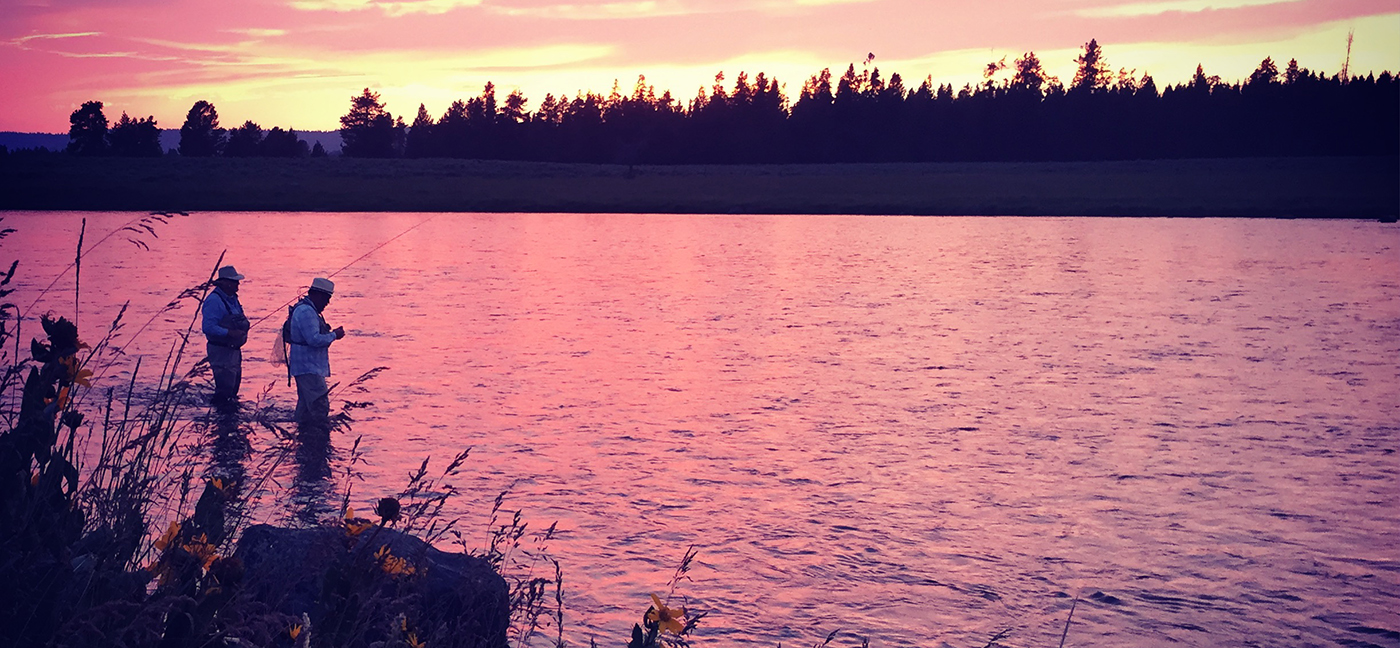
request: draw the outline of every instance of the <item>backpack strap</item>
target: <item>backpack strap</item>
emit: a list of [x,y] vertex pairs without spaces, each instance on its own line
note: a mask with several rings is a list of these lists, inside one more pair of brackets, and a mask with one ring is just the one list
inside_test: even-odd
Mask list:
[[[285,341],[289,344],[301,346],[310,346],[303,342],[297,342],[292,339],[295,335],[296,331],[293,321],[295,311],[303,306],[311,307],[314,312],[314,306],[303,298],[290,308],[288,319],[288,334]],[[320,319],[319,312],[316,316]]]
[[[307,346],[293,342],[292,337],[294,329],[292,325],[292,318],[296,309],[305,303],[304,298],[289,308],[287,319],[284,325],[283,343],[288,346],[292,345]],[[293,380],[290,349],[287,349],[286,355],[287,361],[286,363],[287,371],[288,387],[292,385]]]
[[234,314],[234,309],[233,304],[228,296],[224,294],[222,290],[216,288],[213,292],[220,298],[223,303],[226,310],[229,314]]

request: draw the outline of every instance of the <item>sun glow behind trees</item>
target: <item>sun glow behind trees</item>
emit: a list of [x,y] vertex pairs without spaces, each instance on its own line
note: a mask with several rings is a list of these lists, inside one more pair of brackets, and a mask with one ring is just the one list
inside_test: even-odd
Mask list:
[[[569,98],[547,94],[535,112],[525,110],[529,100],[516,90],[501,105],[490,82],[478,97],[457,101],[436,121],[421,103],[411,128],[392,115],[378,93],[366,88],[341,120],[347,155],[365,157],[445,157],[619,163],[915,162],[920,161],[1088,160],[1295,155],[1396,155],[1400,133],[1400,82],[1389,73],[1353,79],[1314,73],[1291,61],[1282,75],[1272,58],[1264,58],[1246,82],[1232,83],[1207,75],[1201,65],[1190,82],[1159,89],[1151,75],[1110,68],[1102,47],[1090,39],[1078,57],[1079,67],[1068,87],[1044,70],[1035,52],[1026,52],[1008,67],[1004,59],[987,64],[982,84],[956,87],[926,79],[916,87],[907,87],[898,72],[885,77],[869,56],[859,70],[852,63],[839,78],[826,69],[806,79],[798,98],[790,101],[776,80],[740,72],[730,88],[723,73],[685,104],[639,78],[630,95],[615,87],[608,97],[589,92]],[[1349,128],[1338,131],[1327,127],[1344,114]]]
[[[788,98],[779,79],[739,72],[730,86],[723,72],[686,102],[640,78],[627,95],[617,83],[607,96],[585,91],[571,97],[546,94],[534,111],[524,93],[513,89],[502,102],[489,81],[479,96],[456,101],[437,119],[420,103],[411,127],[370,87],[351,99],[351,110],[340,118],[343,154],[354,157],[439,157],[637,164],[1095,160],[1296,155],[1396,155],[1400,131],[1400,82],[1390,72],[1353,78],[1312,72],[1291,59],[1282,73],[1272,58],[1264,58],[1244,82],[1227,82],[1198,66],[1191,81],[1159,89],[1152,75],[1124,69],[1114,72],[1102,47],[1092,38],[1077,57],[1078,67],[1068,85],[1045,70],[1036,52],[1025,52],[1008,65],[1005,58],[987,63],[979,84],[934,84],[931,75],[914,87],[897,72],[884,76],[871,55],[836,78],[828,68],[805,79],[798,97]],[[294,132],[273,128],[264,139],[260,126],[250,121],[224,136],[212,104],[201,100],[191,108],[181,132],[181,154],[197,157],[215,152],[231,157],[304,157],[312,153]],[[101,102],[89,102],[72,114],[70,153],[116,155],[150,155],[149,148],[123,142],[142,127],[155,133],[154,120],[123,120],[108,134]],[[1347,129],[1330,128],[1344,116]]]
[[508,10],[499,3],[322,3],[294,8],[288,0],[260,0],[231,15],[212,0],[155,0],[128,11],[122,3],[19,3],[0,24],[0,74],[10,91],[0,97],[0,130],[56,132],[64,116],[92,97],[102,97],[112,115],[154,116],[163,124],[176,124],[193,102],[203,99],[219,105],[229,127],[248,120],[320,130],[334,129],[347,89],[371,87],[393,106],[426,105],[432,115],[441,115],[451,102],[494,80],[502,97],[517,89],[537,102],[547,93],[607,92],[616,79],[626,88],[638,74],[686,99],[708,85],[715,71],[761,70],[792,84],[782,90],[795,97],[802,79],[826,66],[837,69],[874,51],[881,68],[955,87],[978,80],[986,62],[1035,50],[1048,73],[1069,82],[1083,37],[1091,35],[1110,50],[1115,66],[1151,71],[1160,87],[1188,80],[1197,63],[1227,79],[1245,78],[1262,57],[1297,58],[1305,68],[1340,70],[1349,29],[1357,30],[1352,68],[1362,74],[1389,68],[1400,58],[1400,16],[1394,4],[1375,0],[1340,3],[1325,0],[1160,2],[1081,0],[1047,3],[1013,0],[990,12],[978,0],[798,3],[794,0],[680,1],[636,4],[631,12],[605,11],[604,0],[577,0],[568,11],[544,1]]

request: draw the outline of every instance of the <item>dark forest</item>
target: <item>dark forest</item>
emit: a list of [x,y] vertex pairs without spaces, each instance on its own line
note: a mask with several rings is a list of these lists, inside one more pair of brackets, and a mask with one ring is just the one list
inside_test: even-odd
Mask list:
[[[350,111],[340,119],[344,155],[355,157],[451,158],[629,164],[1053,161],[1400,154],[1400,81],[1391,73],[1351,77],[1345,71],[1329,76],[1289,63],[1281,68],[1269,57],[1244,81],[1225,82],[1199,68],[1189,82],[1159,89],[1150,75],[1108,68],[1101,47],[1092,39],[1082,50],[1074,79],[1064,82],[1046,73],[1035,53],[987,64],[983,82],[957,89],[926,80],[912,88],[897,72],[886,77],[871,60],[851,65],[838,77],[826,69],[804,81],[796,98],[787,96],[779,79],[739,72],[730,83],[721,72],[711,86],[685,102],[639,78],[629,93],[616,85],[610,94],[546,95],[535,110],[518,90],[500,99],[490,82],[479,96],[455,102],[436,119],[421,104],[411,122],[392,112],[370,88],[351,98]],[[252,121],[229,132],[219,127],[215,107],[203,101],[194,104],[181,131],[182,156],[258,156],[291,157],[325,154],[297,141],[295,131],[274,128],[265,135]],[[148,141],[156,131],[153,119],[123,120],[108,132],[99,102],[91,102],[73,113],[69,152],[79,154],[159,155]]]

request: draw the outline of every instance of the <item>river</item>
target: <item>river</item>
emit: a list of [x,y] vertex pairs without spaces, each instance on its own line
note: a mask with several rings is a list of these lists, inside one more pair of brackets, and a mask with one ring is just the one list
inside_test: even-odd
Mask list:
[[[345,399],[368,402],[318,470],[283,465],[278,481],[292,496],[267,498],[259,519],[282,523],[321,514],[306,492],[340,492],[347,467],[357,472],[356,506],[397,491],[427,455],[437,469],[459,450],[472,448],[446,514],[460,517],[469,547],[484,546],[491,503],[499,492],[535,531],[558,523],[547,550],[563,565],[566,638],[572,645],[620,645],[692,544],[699,557],[674,599],[707,613],[692,643],[702,646],[811,646],[839,628],[832,646],[980,646],[1005,629],[1002,646],[1058,646],[1073,604],[1065,646],[1400,645],[1400,228],[1370,221],[1058,218],[957,218],[511,214],[199,213],[105,239],[143,214],[7,212],[0,225],[15,228],[0,250],[21,260],[12,301],[33,314],[74,312],[73,256],[82,219],[87,219],[77,312],[86,339],[93,338],[128,300],[127,360],[159,361],[193,316],[193,302],[157,316],[159,308],[209,275],[220,253],[246,276],[239,297],[258,324],[245,351],[244,395],[286,413],[296,397],[268,356],[287,304],[314,278],[340,270],[326,320],[349,331],[331,350],[334,381],[388,367]],[[276,441],[255,429],[253,452],[270,452]],[[348,465],[353,436],[366,463]]]

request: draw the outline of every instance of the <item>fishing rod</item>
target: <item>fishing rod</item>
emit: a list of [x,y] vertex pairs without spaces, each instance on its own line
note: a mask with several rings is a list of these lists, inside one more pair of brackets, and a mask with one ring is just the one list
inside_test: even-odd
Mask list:
[[[187,288],[178,296],[164,307],[159,309],[139,328],[127,340],[126,345],[133,342],[160,316],[175,309],[179,301],[202,286],[211,285],[212,281],[226,254],[226,249],[219,256],[210,272],[209,277],[206,281],[192,288]],[[110,346],[114,335],[120,327],[120,322],[130,302],[128,300],[122,307],[107,334],[98,342],[98,346]],[[119,361],[120,352],[107,359],[95,376],[99,379],[106,376],[108,370]],[[188,338],[199,315],[202,303],[195,309],[194,319],[181,337]],[[97,355],[97,348],[90,353],[91,358]]]
[[[206,296],[208,287],[212,285],[217,269],[222,263],[226,250],[220,254],[213,271],[210,272],[209,279],[197,286],[183,290],[178,297],[164,308],[159,309],[133,334],[124,343],[128,345],[135,341],[161,315],[169,311],[178,301],[196,290],[204,288]],[[331,273],[328,277],[333,277],[353,266],[394,241],[404,236],[435,218],[436,213],[383,242]],[[144,217],[133,219],[95,243],[82,255],[86,255],[116,234],[123,231],[137,231],[131,224],[154,217],[158,220],[176,215],[187,216],[187,212],[156,212]],[[250,327],[265,321],[296,300],[299,296],[286,302],[255,322],[250,323]],[[106,362],[97,374],[97,378],[103,377],[118,360],[114,357]],[[44,293],[57,283],[58,279],[76,264],[76,260],[56,276]],[[203,298],[195,308],[195,318],[202,310]],[[141,227],[150,232],[150,228],[144,222]],[[40,300],[36,299],[35,304]]]
[[[81,259],[119,232],[126,231],[138,232],[133,224],[140,223],[139,227],[155,236],[154,230],[148,225],[151,219],[164,223],[166,218],[176,215],[188,215],[184,212],[156,212],[144,217],[133,219],[96,242],[85,253],[81,247],[86,228],[85,218],[74,261],[64,268],[19,317],[14,335],[16,340],[16,358],[19,353],[19,323],[57,283],[61,277],[71,269],[80,268]],[[167,358],[166,366],[162,369],[161,380],[169,380],[174,384],[175,376],[172,371],[179,363],[202,310],[203,302],[202,298],[194,310],[190,324],[183,333],[177,334],[181,341]],[[198,286],[180,292],[180,296],[165,308],[160,309],[127,340],[126,344],[133,342],[162,314],[170,311],[171,307],[182,298],[197,290],[211,286],[218,269],[222,264],[226,251],[219,256],[207,280]],[[328,277],[334,277],[358,263],[384,247],[413,231],[435,218],[434,214],[383,242],[331,273]],[[118,360],[114,355],[101,368],[95,379],[104,378]],[[98,342],[99,348],[109,344],[121,318],[119,314],[107,336]],[[263,322],[289,304],[290,300],[249,326]],[[93,349],[80,366],[86,366],[96,355],[99,349]],[[84,389],[77,398],[82,401],[89,393]],[[140,247],[147,246],[133,240]],[[125,304],[121,310],[123,314],[126,309]],[[137,368],[141,364],[138,357]]]
[[[332,278],[361,261],[380,249],[413,231],[435,218],[436,213],[385,241],[328,275],[326,278]],[[286,363],[289,369],[288,374],[289,385],[292,378],[290,371],[290,359],[285,353],[285,342],[282,329],[279,328],[274,346],[272,363],[277,364]],[[268,314],[255,321],[249,323],[249,330],[277,314],[293,302],[301,298],[301,294],[298,295],[271,310]],[[334,390],[328,390],[328,395]]]
[[[80,281],[79,276],[82,260],[117,234],[128,232],[135,234],[138,238],[127,238],[128,242],[149,251],[149,246],[139,240],[139,236],[144,232],[154,237],[160,238],[151,223],[166,224],[176,216],[189,216],[185,211],[155,211],[143,216],[134,217],[93,243],[85,252],[82,248],[86,232],[86,217],[82,221],[82,226],[74,259],[56,275],[23,312],[16,317],[15,329],[12,335],[15,341],[15,357],[19,358],[23,323],[28,315],[69,270],[75,270],[74,304],[73,322],[77,324],[78,318]],[[165,308],[161,310],[140,330],[144,330]],[[114,363],[113,359],[104,366],[103,373]],[[125,311],[125,305],[120,311]]]
[[[438,214],[434,214],[385,241],[338,269],[326,276],[327,280],[332,278],[363,260],[384,247],[434,219]],[[250,329],[279,313],[285,308],[300,298],[300,293],[274,309],[266,315],[250,323]]]
[[[20,320],[24,319],[29,313],[58,282],[68,271],[80,266],[81,259],[91,253],[114,236],[122,232],[131,232],[139,235],[143,231],[159,238],[150,222],[159,222],[164,225],[172,216],[188,216],[188,212],[176,211],[174,212],[152,212],[148,215],[134,218],[128,221],[93,244],[85,251],[81,251],[82,233],[79,238],[79,248],[74,260],[58,273],[50,283],[39,294],[20,316]],[[134,244],[149,250],[148,246],[133,239],[127,239]],[[83,226],[85,234],[86,219],[83,219]]]
[[[333,277],[366,258],[383,247],[414,230],[436,217],[433,215],[376,246],[369,251],[332,273],[328,277]],[[194,290],[204,289],[206,297],[219,267],[227,251],[221,252],[214,270],[206,281],[181,293],[177,300]],[[254,322],[250,322],[250,328],[265,321],[293,302],[300,298],[299,294]],[[128,344],[140,335],[158,317],[177,302],[171,302],[167,307],[158,311],[129,339]],[[202,310],[203,299],[202,297],[196,309],[196,315]]]

